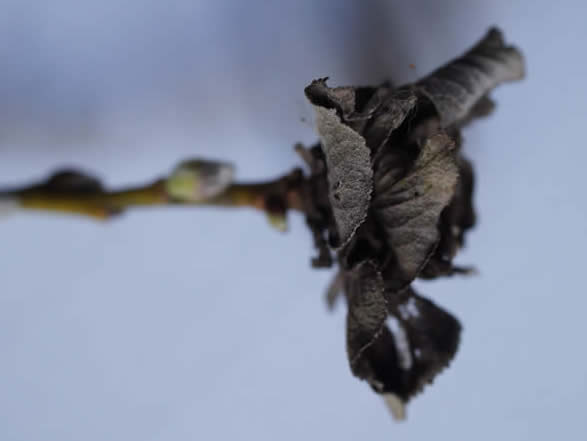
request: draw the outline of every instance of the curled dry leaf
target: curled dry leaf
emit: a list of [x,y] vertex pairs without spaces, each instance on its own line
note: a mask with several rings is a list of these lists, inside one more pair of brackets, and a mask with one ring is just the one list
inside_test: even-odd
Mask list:
[[474,177],[472,164],[460,154],[458,160],[459,176],[453,198],[450,203],[442,212],[438,227],[440,239],[434,253],[418,277],[430,279],[442,276],[450,276],[456,274],[466,274],[475,271],[470,267],[457,267],[452,264],[452,260],[464,245],[465,233],[475,225],[476,217],[473,205]]
[[456,352],[460,336],[460,324],[452,315],[409,289],[398,295],[385,290],[382,276],[373,261],[359,263],[352,271],[345,272],[345,290],[348,304],[347,325],[347,349],[351,370],[358,377],[367,381],[375,391],[386,396],[386,403],[394,403],[392,410],[396,417],[401,417],[405,412],[401,403],[405,403],[416,394],[444,368],[448,365]]
[[369,151],[362,136],[342,122],[335,109],[316,106],[316,116],[317,127],[328,166],[329,198],[337,228],[333,235],[334,239],[334,246],[345,245],[366,217],[372,189],[372,171]]
[[479,100],[499,84],[521,79],[524,75],[524,62],[521,53],[514,47],[505,45],[502,32],[493,27],[480,41],[462,56],[441,67],[420,81],[417,86],[435,105],[441,117],[444,127],[459,122],[467,117]]
[[[441,213],[451,200],[453,196],[458,174],[453,141],[444,133],[438,133],[425,140],[416,159],[407,171],[402,169],[403,176],[396,180],[395,173],[380,167],[376,179],[376,189],[373,204],[373,211],[381,228],[387,245],[392,255],[384,268],[388,289],[398,290],[403,288],[414,280],[426,263],[436,247],[439,237],[438,223]],[[389,148],[389,155],[394,156],[393,149]]]
[[313,81],[304,92],[315,108],[317,128],[323,155],[312,155],[313,179],[326,180],[328,196],[315,199],[329,202],[319,205],[317,212],[327,213],[321,222],[314,222],[314,237],[321,237],[316,226],[327,228],[341,270],[328,292],[329,305],[333,305],[340,291],[344,291],[348,304],[347,327],[347,351],[351,370],[358,377],[367,381],[376,392],[383,394],[394,413],[400,417],[405,413],[404,405],[448,364],[457,350],[461,326],[455,317],[413,291],[410,285],[415,278],[432,278],[470,272],[470,268],[455,267],[451,261],[464,243],[465,234],[475,223],[473,204],[474,175],[472,165],[462,156],[460,128],[473,119],[488,115],[494,106],[488,94],[497,84],[522,78],[524,71],[522,55],[517,49],[506,45],[499,30],[491,29],[483,39],[462,56],[435,71],[417,83],[396,88],[386,84],[376,87],[329,87],[324,79]]
[[367,350],[381,332],[387,317],[387,304],[384,294],[384,285],[382,276],[374,262],[366,261],[358,264],[353,270],[346,273],[346,292],[349,309],[347,316],[347,349],[351,367],[354,372],[363,360],[363,352]]
[[405,404],[420,391],[426,384],[431,383],[438,373],[448,366],[458,348],[461,326],[456,318],[430,301],[410,291],[403,301],[390,308],[389,315],[385,325],[369,347],[363,352],[359,371],[356,366],[353,371],[356,375],[368,381],[375,391],[386,396],[392,395]]

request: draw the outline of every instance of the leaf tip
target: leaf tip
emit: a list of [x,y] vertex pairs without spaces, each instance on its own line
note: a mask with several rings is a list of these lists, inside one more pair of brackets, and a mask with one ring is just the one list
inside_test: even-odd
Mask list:
[[405,421],[406,417],[406,407],[404,401],[398,396],[394,394],[389,393],[383,395],[383,399],[388,409],[392,415],[395,421]]

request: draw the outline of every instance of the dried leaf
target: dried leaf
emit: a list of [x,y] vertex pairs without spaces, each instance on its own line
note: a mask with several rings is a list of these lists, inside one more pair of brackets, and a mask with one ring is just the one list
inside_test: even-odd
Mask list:
[[316,109],[316,122],[326,160],[329,186],[329,197],[337,228],[333,246],[341,247],[348,243],[367,216],[372,186],[372,162],[371,153],[376,153],[387,141],[393,131],[399,127],[416,104],[416,97],[409,88],[394,90],[386,84],[377,88],[357,88],[349,87],[329,88],[324,79],[314,81],[306,88],[305,93]]
[[387,82],[378,87],[341,87],[331,88],[327,86],[326,79],[320,79],[312,82],[305,90],[306,95],[314,106],[331,109],[335,109],[342,123],[355,131],[365,138],[368,147],[373,154],[386,142],[393,130],[397,129],[403,122],[411,110],[416,106],[417,98],[412,88],[408,87],[393,89]]
[[496,105],[494,101],[487,95],[481,98],[471,109],[467,116],[459,121],[459,127],[464,127],[468,125],[472,122],[478,119],[484,118],[492,114],[495,109]]
[[310,85],[306,87],[304,92],[306,96],[314,106],[319,108],[334,109],[344,123],[347,123],[353,114],[358,110],[357,107],[357,90],[365,90],[367,95],[371,95],[375,88],[336,87],[338,88],[329,88],[326,83],[329,78],[322,78],[313,81]]
[[524,63],[522,55],[514,46],[506,46],[501,32],[493,27],[478,43],[463,55],[438,69],[417,83],[417,88],[433,102],[441,118],[444,127],[464,120],[479,101],[483,97],[499,84],[520,79],[524,77]]
[[336,224],[338,237],[333,237],[333,246],[337,247],[346,244],[351,238],[357,229],[366,218],[373,184],[373,173],[371,167],[370,154],[363,137],[342,122],[335,108],[327,108],[315,104],[317,129],[321,140],[321,145],[325,155],[328,168],[329,199]]
[[454,195],[450,203],[442,212],[439,224],[440,240],[435,252],[420,275],[420,277],[429,279],[441,276],[450,276],[456,274],[469,274],[474,270],[467,267],[463,268],[453,266],[452,261],[459,249],[463,247],[465,238],[465,233],[474,226],[476,218],[473,205],[474,176],[471,163],[461,155],[458,157],[459,175]]
[[402,125],[410,113],[416,108],[417,98],[411,87],[406,87],[398,89],[392,89],[383,85],[377,89],[366,106],[365,116],[370,117],[361,127],[363,135],[374,157],[388,141],[393,132]]
[[311,148],[306,148],[301,145],[296,145],[296,150],[310,168],[311,173],[307,180],[306,191],[313,204],[306,207],[306,224],[312,233],[314,245],[318,252],[318,255],[312,259],[312,267],[319,268],[330,267],[335,263],[329,246],[328,233],[337,229],[334,220],[331,207],[326,172],[325,155],[319,143]]
[[387,315],[387,305],[384,295],[384,284],[380,273],[374,262],[369,261],[360,263],[355,269],[346,273],[345,277],[346,292],[348,304],[347,325],[347,352],[351,367],[356,376],[361,374],[361,366],[357,367],[357,362],[361,360],[362,354],[374,341],[380,333],[384,325]]
[[412,389],[411,396],[416,393],[426,384],[431,382],[436,375],[450,363],[457,351],[460,339],[461,325],[455,317],[429,300],[412,292],[408,299],[397,307],[398,318],[405,330],[410,344],[413,361],[412,370],[412,378],[414,389]]
[[379,168],[375,175],[375,189],[373,201],[373,211],[382,229],[386,241],[393,257],[383,270],[387,288],[395,291],[403,288],[415,278],[433,253],[439,239],[438,224],[440,214],[453,197],[458,174],[455,155],[454,143],[445,133],[439,133],[426,140],[412,166],[401,177],[401,173],[405,168],[405,152],[398,149],[390,149],[384,161],[388,166]]
[[506,46],[499,31],[493,29],[479,43],[461,57],[437,70],[418,83],[397,89],[385,84],[378,87],[328,87],[325,80],[314,81],[306,90],[306,94],[316,108],[323,157],[319,166],[309,159],[315,181],[328,177],[329,186],[313,186],[315,194],[327,193],[330,206],[320,204],[319,215],[310,222],[317,246],[322,245],[320,227],[339,236],[337,255],[341,271],[330,288],[327,298],[331,307],[343,288],[347,299],[347,350],[351,369],[354,375],[369,382],[373,389],[381,394],[396,417],[405,416],[405,403],[450,362],[457,350],[461,326],[454,317],[431,302],[415,294],[409,285],[416,277],[429,278],[468,272],[472,269],[453,266],[452,260],[464,243],[465,233],[476,223],[472,200],[474,184],[473,168],[460,152],[460,128],[474,119],[488,115],[495,107],[488,94],[497,84],[523,77],[522,55],[514,48]]
[[[358,355],[351,366],[355,375],[367,381],[375,391],[386,396],[393,395],[405,404],[428,383],[432,382],[436,375],[447,366],[457,351],[461,328],[460,324],[452,315],[421,296],[409,291],[402,302],[390,307],[386,325],[381,328]],[[363,335],[363,341],[367,341],[367,336]],[[377,319],[379,324],[380,317],[378,314]]]

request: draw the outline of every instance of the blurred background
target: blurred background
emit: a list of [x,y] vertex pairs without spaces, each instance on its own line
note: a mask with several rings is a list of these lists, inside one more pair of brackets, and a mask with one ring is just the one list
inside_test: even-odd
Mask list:
[[316,439],[445,439],[580,440],[586,436],[587,359],[584,348],[586,298],[583,279],[587,233],[584,177],[587,70],[585,59],[587,4],[581,1],[365,1],[160,1],[0,0],[0,187],[29,183],[64,165],[96,172],[110,187],[142,183],[170,170],[181,159],[195,156],[235,161],[239,179],[271,178],[299,164],[291,145],[315,142],[311,110],[302,90],[315,77],[330,76],[333,85],[412,81],[465,50],[495,24],[527,55],[526,81],[501,87],[494,94],[497,112],[465,130],[466,148],[476,167],[479,222],[458,262],[477,266],[480,276],[417,284],[420,290],[459,317],[465,327],[461,347],[451,367],[409,405],[407,422],[394,424],[381,399],[351,375],[345,355],[344,307],[328,315],[322,296],[332,272],[311,270],[312,241],[301,217],[291,216],[289,233],[282,235],[269,228],[262,214],[247,210],[187,209],[134,210],[111,223],[40,213],[17,215],[0,221],[0,440],[55,440]]

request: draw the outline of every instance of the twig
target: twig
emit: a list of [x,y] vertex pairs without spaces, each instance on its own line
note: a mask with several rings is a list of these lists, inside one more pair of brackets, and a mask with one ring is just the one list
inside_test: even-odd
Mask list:
[[283,216],[287,210],[306,211],[307,201],[304,201],[304,177],[301,170],[295,169],[290,173],[272,181],[253,183],[232,183],[210,198],[192,200],[175,197],[168,191],[168,181],[174,177],[160,179],[148,185],[112,191],[104,190],[100,185],[90,190],[73,186],[59,184],[58,188],[51,184],[52,178],[46,183],[8,191],[0,191],[0,201],[11,201],[16,207],[27,210],[56,212],[86,216],[101,220],[105,220],[135,207],[156,207],[181,205],[196,206],[249,207],[266,212],[272,218]]

